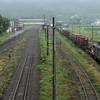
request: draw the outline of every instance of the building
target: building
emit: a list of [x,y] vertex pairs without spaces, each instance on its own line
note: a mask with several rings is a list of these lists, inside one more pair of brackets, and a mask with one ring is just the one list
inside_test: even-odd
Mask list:
[[10,21],[8,29],[5,31],[9,34],[10,32],[14,32],[15,30],[14,21]]
[[91,25],[100,25],[100,19],[96,19]]
[[35,25],[33,24],[43,25],[45,20],[46,23],[47,19],[43,20],[45,19],[19,19],[18,23],[18,27],[21,27],[22,29],[23,25]]

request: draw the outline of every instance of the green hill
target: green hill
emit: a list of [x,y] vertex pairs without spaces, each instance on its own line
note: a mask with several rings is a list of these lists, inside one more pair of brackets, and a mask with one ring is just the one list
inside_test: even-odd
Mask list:
[[[19,1],[20,0],[15,1],[11,0],[13,2],[8,2],[9,0],[6,3],[2,1],[2,3],[0,3],[0,14],[6,17],[12,18],[16,17],[15,18],[27,17],[34,18],[43,18],[44,14],[45,14],[47,19],[51,20],[53,16],[55,16],[57,20],[65,20],[69,21],[71,16],[76,15],[77,15],[83,20],[92,20],[92,21],[98,18],[99,18],[100,13],[99,15],[100,10],[99,12],[98,7],[97,5],[96,7],[96,3],[94,8],[93,6],[95,5],[89,5],[90,1],[87,2],[89,3],[82,3],[81,1],[79,2],[75,2],[72,0],[74,3],[71,2],[71,0],[63,2],[59,1],[60,0],[55,0],[55,2],[52,1],[52,2],[48,0],[44,2],[37,0],[38,1],[34,1],[28,0],[30,1],[23,1],[25,0]],[[79,0],[75,0],[77,1]]]

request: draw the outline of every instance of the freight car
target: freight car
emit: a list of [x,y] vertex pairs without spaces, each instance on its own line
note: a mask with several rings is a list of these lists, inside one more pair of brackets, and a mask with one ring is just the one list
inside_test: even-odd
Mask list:
[[62,34],[67,37],[70,35],[70,31],[66,29],[62,29]]
[[86,37],[80,34],[76,33],[74,33],[70,34],[70,30],[64,29],[65,28],[59,29],[61,28],[57,29],[57,31],[58,31],[65,36],[70,39],[76,44],[79,46],[84,48],[88,46],[88,37]]
[[79,46],[88,46],[88,37],[83,36],[77,33],[73,33],[71,36],[73,42],[74,42]]
[[80,34],[76,33],[72,33],[71,38],[74,43],[79,43],[77,42],[78,40],[78,36],[82,36]]
[[[57,29],[59,32],[68,38],[70,39],[76,44],[80,47],[85,51],[91,55],[96,59],[100,60],[100,42],[93,42],[90,47],[88,44],[88,37],[86,37],[77,33],[72,33],[72,35],[70,35],[70,31],[68,30],[67,29]],[[66,36],[66,34],[65,30],[66,31],[67,30],[67,32],[69,32]],[[69,37],[70,37],[71,38],[69,38]],[[99,60],[99,62],[100,62],[100,61]]]
[[87,52],[89,52],[88,41],[88,37],[83,36],[77,33],[72,33],[71,37],[72,41],[80,47]]
[[77,44],[80,46],[88,46],[88,37],[86,37],[81,35],[77,37]]

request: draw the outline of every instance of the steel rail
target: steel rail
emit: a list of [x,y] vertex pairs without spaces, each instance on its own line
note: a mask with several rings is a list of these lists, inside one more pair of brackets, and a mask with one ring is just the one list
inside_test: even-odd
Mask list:
[[[32,64],[30,63],[30,69],[29,67],[28,75],[27,79],[26,86],[24,94],[24,99],[22,100],[26,100],[28,87],[30,77],[31,69]],[[30,62],[33,62],[32,61],[32,56],[30,60]]]
[[[11,100],[14,100],[19,86],[22,76],[24,69],[28,56],[30,48],[30,47],[29,45],[28,51],[23,64],[22,67],[22,68],[18,81],[13,95]],[[30,45],[31,45],[31,44],[30,43]]]
[[72,54],[68,51],[68,52],[72,57],[77,64],[81,69],[86,76],[92,87],[98,99],[99,100],[100,100],[99,96],[98,96],[97,92],[94,87],[88,76],[81,66],[80,65],[75,59]]
[[[11,100],[14,100],[16,96],[16,94],[18,90],[19,85],[21,80],[24,69],[26,63],[29,53],[29,51],[31,47],[31,43],[30,43],[26,56],[24,62],[22,66],[22,69],[18,80],[17,85],[15,89],[14,93]],[[28,87],[30,76],[29,78],[31,70],[31,65],[32,67],[31,63],[30,64],[29,67],[30,65],[27,75],[28,73],[27,78],[28,78],[25,86],[25,90],[23,100],[26,100]],[[32,58],[33,52],[31,55],[30,62],[31,62],[32,62]],[[34,34],[35,38],[36,36],[37,30]],[[33,39],[32,38],[32,43],[35,43],[33,41],[35,40]]]
[[30,64],[29,67],[30,65],[28,72],[27,79],[26,86],[24,94],[24,99],[22,100],[26,100],[28,87],[29,82],[30,78],[31,69],[32,65],[32,60],[33,60],[32,56],[33,58],[33,54],[32,52],[30,60]]
[[[76,63],[85,75],[89,82],[98,100],[100,100],[100,99],[93,85],[88,76],[83,69],[75,59],[70,52],[66,49],[68,53],[69,55],[70,53],[70,55],[73,59],[75,63],[76,61]],[[66,53],[64,56],[67,56],[67,58],[70,62],[74,69],[77,75],[78,76],[83,88],[86,99],[87,100],[89,100],[84,86],[80,77],[74,66],[69,58],[68,57]],[[59,48],[60,50],[62,49],[60,48]],[[64,53],[63,50],[62,52]],[[64,49],[65,49],[65,48],[64,47]]]
[[[67,57],[67,58],[69,61],[71,65],[75,71],[75,73],[76,73],[81,84],[84,92],[84,94],[86,98],[86,100],[88,100],[88,97],[84,86],[81,79],[74,66],[66,54],[63,52],[63,56]],[[61,49],[61,48],[60,47],[60,49]]]
[[0,51],[1,51],[5,48],[12,42],[14,41],[10,41],[10,42],[0,47]]

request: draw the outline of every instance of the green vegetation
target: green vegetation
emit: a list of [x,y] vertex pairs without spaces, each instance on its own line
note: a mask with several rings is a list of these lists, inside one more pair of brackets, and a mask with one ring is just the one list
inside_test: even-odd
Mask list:
[[[44,31],[40,31],[40,34],[38,35],[40,48],[40,62],[38,66],[40,75],[40,96],[39,100],[52,100],[53,93],[51,92],[53,92],[53,88],[52,81],[53,81],[52,76],[52,65],[53,67],[52,60],[52,45],[49,46],[49,54],[47,57],[47,48],[46,44],[47,46],[47,41],[45,41],[45,36]],[[73,100],[77,97],[74,96],[74,92],[71,85],[72,85],[68,77],[68,73],[69,73],[63,65],[63,61],[60,54],[56,51],[56,71],[57,81],[56,79],[57,85],[57,100],[71,100],[72,97],[73,99]],[[52,38],[50,34],[49,37],[50,35],[49,40],[50,40],[49,43],[52,43]]]
[[0,93],[0,99],[2,97],[2,93]]
[[4,17],[3,18],[0,14],[0,35],[3,35],[4,31],[5,33],[7,29],[8,29],[10,20],[8,18]]
[[81,95],[81,98],[84,99],[84,94],[82,86],[80,86],[82,85],[78,86],[78,90]]
[[56,25],[58,26],[62,26],[62,22],[57,22]]
[[13,33],[7,34],[6,31],[8,29],[10,20],[8,18],[4,17],[3,18],[0,14],[0,41],[4,40],[5,39],[10,35]]
[[0,36],[0,41],[4,40],[5,39],[10,35],[13,33],[7,34],[4,32],[2,36]]
[[[51,63],[52,59],[52,56],[47,56],[46,53],[46,42],[44,37],[46,36],[43,34],[43,30],[38,36],[39,40],[40,50],[41,55],[40,56],[40,62],[38,66],[40,71],[40,79],[41,77],[40,84],[40,91],[41,89],[40,93],[41,91],[40,96],[40,100],[48,100],[46,99],[51,100],[52,100],[52,90],[53,92],[52,87],[52,61]],[[50,54],[48,55],[52,55],[51,52],[49,52]]]
[[32,26],[33,25],[25,25],[24,24],[23,29],[26,30]]

